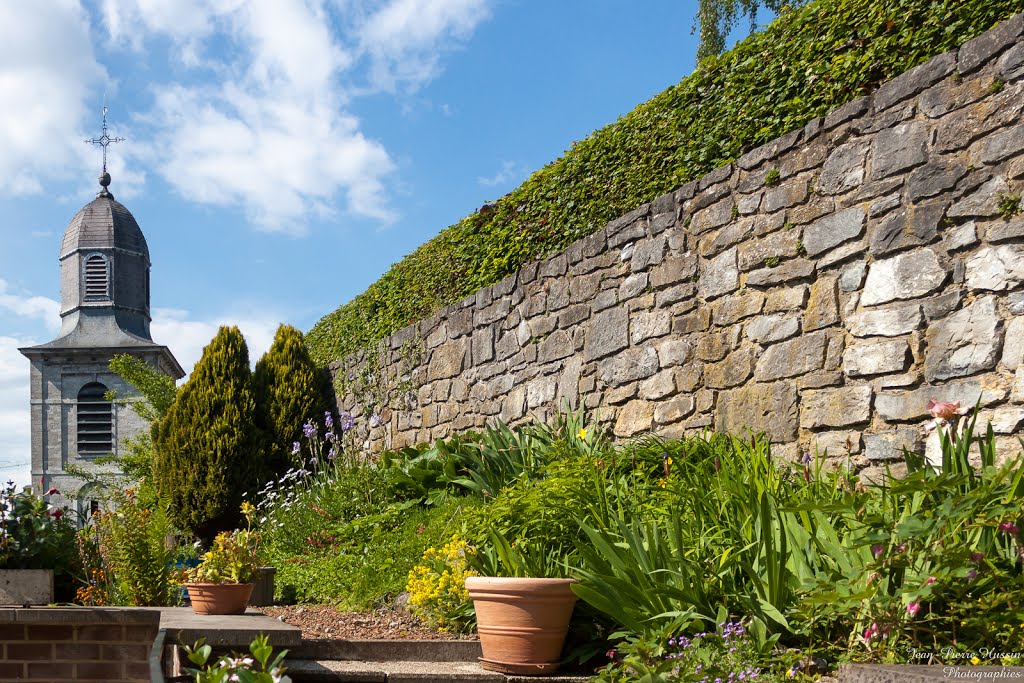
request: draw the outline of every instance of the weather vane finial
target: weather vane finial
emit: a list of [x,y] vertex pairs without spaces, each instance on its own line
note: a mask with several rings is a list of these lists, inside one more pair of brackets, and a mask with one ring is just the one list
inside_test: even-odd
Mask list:
[[101,136],[97,138],[85,139],[86,143],[101,146],[103,163],[100,179],[100,183],[103,188],[103,193],[106,193],[106,189],[110,182],[109,174],[107,172],[107,149],[110,144],[124,141],[123,137],[109,137],[106,119],[107,109],[105,101],[102,110],[102,121]]

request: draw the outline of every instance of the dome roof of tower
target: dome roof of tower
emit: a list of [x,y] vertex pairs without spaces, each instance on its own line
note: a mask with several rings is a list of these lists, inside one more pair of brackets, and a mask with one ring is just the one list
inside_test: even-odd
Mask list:
[[149,260],[148,247],[144,236],[136,220],[127,208],[116,200],[104,187],[103,191],[72,218],[64,234],[61,247],[60,259],[78,250],[101,249],[118,249],[143,255]]

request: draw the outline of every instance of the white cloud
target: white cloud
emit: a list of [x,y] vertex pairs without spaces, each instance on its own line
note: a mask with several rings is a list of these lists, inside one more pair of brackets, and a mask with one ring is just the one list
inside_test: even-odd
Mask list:
[[99,167],[79,134],[97,83],[105,78],[105,70],[96,61],[90,39],[91,34],[88,17],[77,0],[53,0],[27,3],[0,2],[0,103],[0,146],[4,151],[0,158],[0,196],[40,193],[46,180],[76,177],[85,169]]
[[28,484],[30,480],[30,411],[29,404],[29,363],[16,349],[35,343],[31,340],[0,335],[0,481],[14,480],[19,487]]
[[36,295],[25,294],[19,295],[8,292],[8,283],[0,278],[0,310],[6,310],[18,316],[32,318],[43,322],[50,328],[56,330],[60,325],[60,319],[59,315],[60,303],[50,298]]
[[399,84],[414,89],[437,76],[440,70],[440,63],[443,53],[469,38],[478,25],[489,17],[488,0],[390,0],[380,9],[373,13],[359,30],[360,49],[370,58],[370,82],[374,88],[393,92]]
[[489,187],[493,187],[507,184],[514,181],[520,180],[525,176],[526,172],[525,168],[517,162],[511,161],[503,161],[500,169],[492,177],[478,177],[477,182],[482,186]]
[[231,314],[216,315],[203,319],[193,319],[187,310],[158,308],[154,310],[151,332],[154,340],[158,343],[169,347],[185,371],[189,373],[202,354],[203,348],[212,340],[221,325],[237,325],[245,338],[252,366],[270,346],[280,321],[272,317]]

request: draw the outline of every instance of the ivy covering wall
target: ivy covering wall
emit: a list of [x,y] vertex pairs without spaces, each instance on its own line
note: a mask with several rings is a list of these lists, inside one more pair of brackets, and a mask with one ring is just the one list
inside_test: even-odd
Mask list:
[[365,291],[320,320],[305,338],[312,356],[321,366],[367,346],[517,271],[525,262],[557,251],[628,211],[741,156],[745,153],[877,87],[880,83],[968,40],[1024,9],[1024,0],[818,0],[800,8],[783,12],[770,26],[721,56],[704,60],[692,74],[623,117],[577,143],[559,159],[544,167],[507,195],[450,226],[395,265]]

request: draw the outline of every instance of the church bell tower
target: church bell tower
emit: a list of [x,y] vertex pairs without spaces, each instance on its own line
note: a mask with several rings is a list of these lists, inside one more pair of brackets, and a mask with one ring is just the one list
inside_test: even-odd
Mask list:
[[120,454],[120,442],[148,427],[130,408],[107,400],[110,389],[123,398],[136,394],[132,388],[109,369],[109,363],[116,354],[130,354],[147,362],[176,380],[185,374],[169,349],[152,341],[150,333],[150,256],[146,240],[134,216],[108,191],[112,179],[106,169],[106,146],[121,139],[108,137],[104,107],[103,136],[91,141],[103,147],[103,171],[99,178],[100,192],[72,218],[64,233],[59,254],[61,285],[61,328],[56,338],[46,344],[18,349],[30,360],[31,442],[31,468],[34,486],[56,487],[63,493],[76,490],[82,483],[64,471],[68,463],[89,467],[97,457]]

